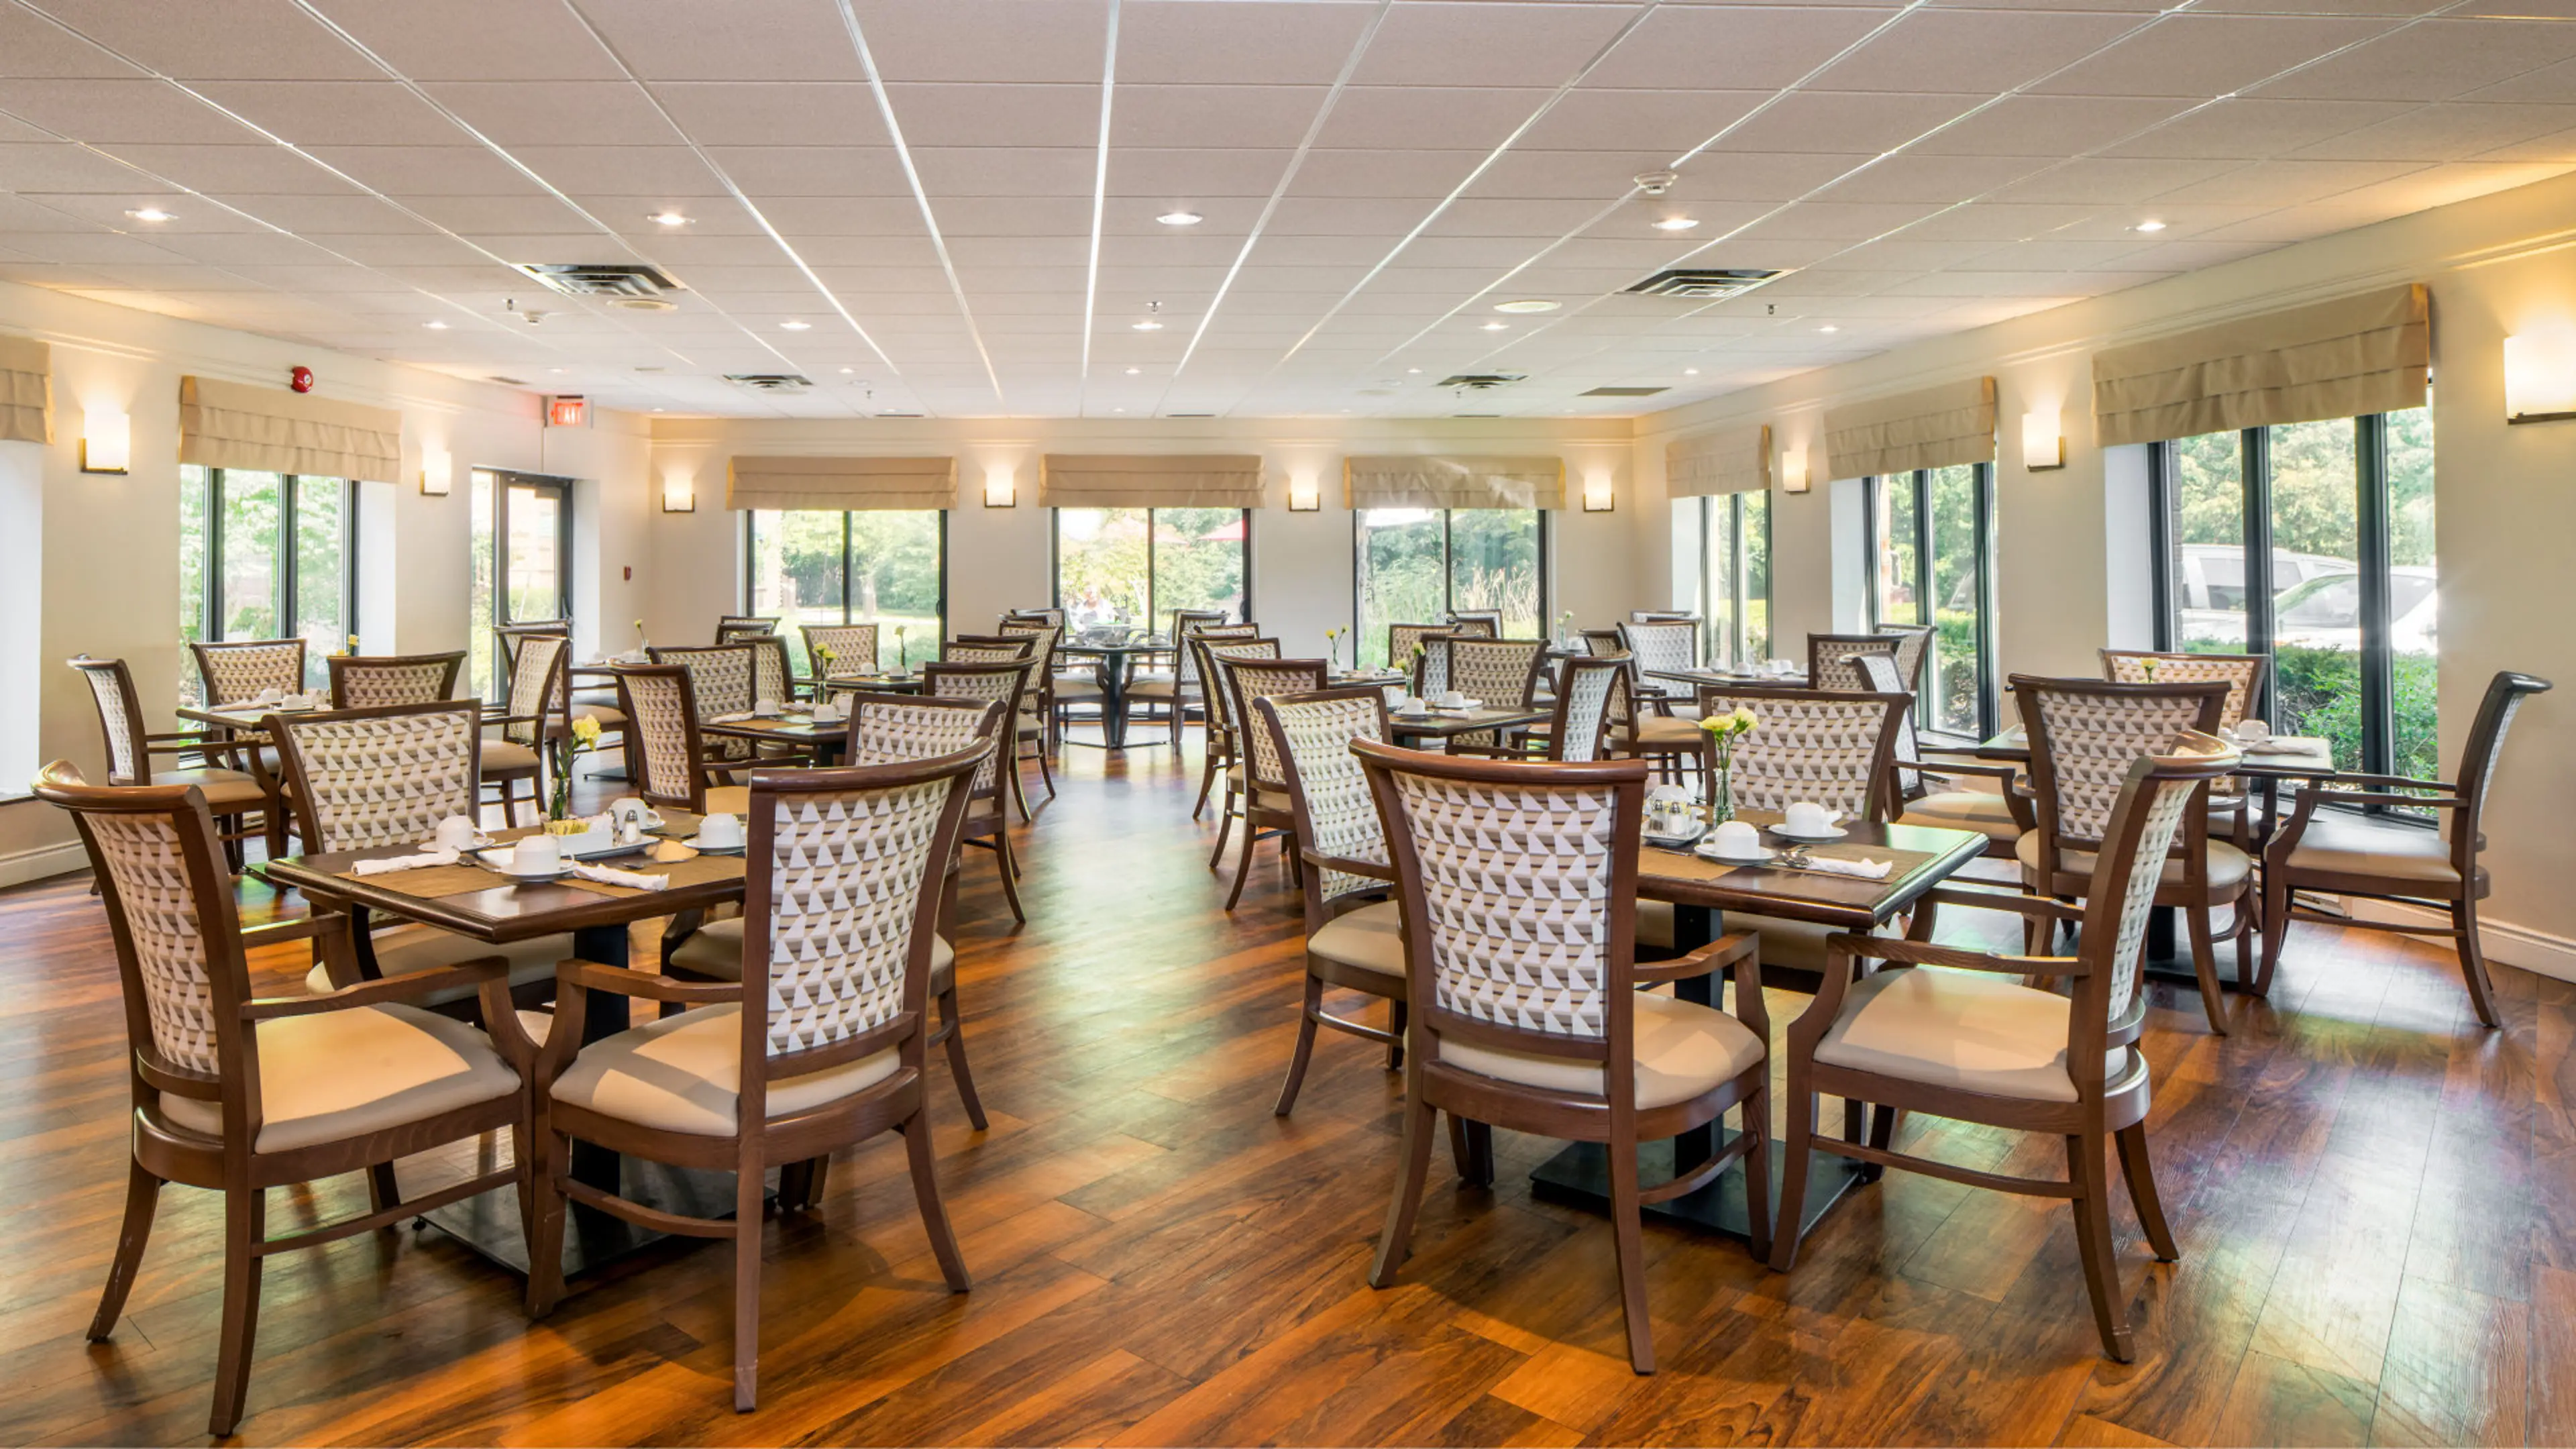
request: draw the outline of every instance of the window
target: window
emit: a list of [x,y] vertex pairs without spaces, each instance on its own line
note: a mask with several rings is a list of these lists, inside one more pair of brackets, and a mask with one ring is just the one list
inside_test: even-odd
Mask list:
[[1369,665],[1384,665],[1389,624],[1442,621],[1450,610],[1501,610],[1505,637],[1538,638],[1545,632],[1547,531],[1544,511],[1520,509],[1431,509],[1375,508],[1356,512],[1356,623],[1359,661]]
[[1710,662],[1744,667],[1767,659],[1771,655],[1768,492],[1744,491],[1676,500],[1676,526],[1699,541],[1699,587],[1692,605],[1706,622],[1705,637]]
[[907,658],[933,658],[945,633],[946,512],[941,510],[755,511],[747,514],[745,613],[778,617],[794,669],[809,672],[801,626],[877,623],[880,667],[901,667]]
[[2432,779],[2438,775],[2436,623],[2438,600],[2432,485],[2432,425],[2429,407],[2352,419],[2280,425],[2168,441],[2152,447],[2159,647],[2189,651],[2270,653],[2274,662],[2268,697],[2253,709],[2279,732],[2325,737],[2342,767]]
[[[355,492],[352,485],[342,479],[182,465],[180,499],[181,638],[185,642],[301,637],[307,641],[306,685],[318,688],[327,682],[326,657],[344,649],[356,628]],[[201,684],[193,667],[182,667],[182,701],[195,704]]]
[[1993,587],[1992,465],[1967,464],[1868,478],[1865,519],[1874,574],[1868,599],[1871,625],[1930,625],[1935,630],[1918,705],[1918,721],[1922,728],[1956,736],[1982,738],[1993,732],[1997,706],[1992,647]]
[[[471,470],[473,571],[469,594],[469,663],[473,690],[484,700],[499,700],[506,682],[497,677],[495,629],[502,625],[571,619],[573,486],[569,479],[485,469]],[[603,627],[599,637],[613,652],[613,633]]]
[[1157,632],[1176,609],[1220,610],[1233,620],[1248,619],[1250,510],[1241,508],[1063,508],[1054,511],[1054,606],[1066,611],[1069,630],[1115,623]]

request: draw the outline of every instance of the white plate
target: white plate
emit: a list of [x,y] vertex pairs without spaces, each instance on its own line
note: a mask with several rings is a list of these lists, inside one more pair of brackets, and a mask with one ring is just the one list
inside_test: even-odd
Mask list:
[[701,837],[693,837],[681,842],[704,854],[725,855],[739,855],[745,853],[748,842],[720,847],[705,843]]
[[[478,832],[474,842],[464,849],[471,851],[479,851],[494,844],[494,838],[487,833]],[[416,843],[418,849],[424,851],[437,851],[447,849],[433,838]]]
[[1841,827],[1835,827],[1824,833],[1816,834],[1805,834],[1795,833],[1779,826],[1768,827],[1770,833],[1782,839],[1811,843],[1832,841],[1845,838],[1849,832]]
[[1750,856],[1738,856],[1718,853],[1713,844],[1704,844],[1692,852],[1698,857],[1716,863],[1744,865],[1765,864],[1777,858],[1778,852],[1765,847],[1757,847],[1757,854]]
[[569,869],[560,866],[553,871],[540,873],[524,872],[515,868],[515,847],[497,847],[476,852],[478,859],[497,872],[515,881],[539,883],[560,879],[569,874]]

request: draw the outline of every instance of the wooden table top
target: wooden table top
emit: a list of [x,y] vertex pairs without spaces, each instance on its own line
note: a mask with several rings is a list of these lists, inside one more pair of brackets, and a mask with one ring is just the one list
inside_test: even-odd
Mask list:
[[1792,675],[1760,674],[1713,668],[1700,668],[1687,670],[1643,670],[1648,678],[1668,680],[1697,686],[1775,688],[1802,689],[1808,687],[1808,679],[1804,672]]
[[792,711],[779,716],[723,722],[702,721],[699,727],[702,734],[752,739],[803,743],[836,742],[845,738],[848,720],[817,724],[808,711]]
[[1446,739],[1465,734],[1537,723],[1552,719],[1553,709],[1515,706],[1509,708],[1481,707],[1463,714],[1437,714],[1427,717],[1390,715],[1388,725],[1390,734],[1400,739]]
[[[1883,881],[1756,865],[1728,865],[1684,852],[1644,846],[1639,859],[1638,893],[1642,898],[1819,923],[1862,934],[1908,907],[1918,896],[1984,853],[1987,838],[1979,833],[1919,826],[1851,822],[1845,839],[1812,848],[1819,857],[1894,860],[1896,868]],[[1768,833],[1781,817],[1775,813],[1744,809],[1736,817],[1765,828],[1763,844],[1776,848],[1790,843]]]
[[[741,899],[744,893],[744,856],[700,855],[685,863],[686,871],[630,856],[601,862],[620,869],[673,874],[673,885],[662,891],[617,891],[574,880],[521,884],[489,871],[478,872],[489,884],[469,884],[453,893],[423,897],[400,887],[408,872],[360,879],[345,874],[360,860],[419,853],[418,845],[404,844],[367,851],[330,853],[280,859],[265,866],[271,877],[304,892],[309,899],[343,904],[426,924],[489,943],[503,944],[593,927],[613,926]],[[665,809],[661,834],[675,839],[696,833],[697,816]],[[495,832],[503,840],[531,832]]]
[[264,705],[241,704],[219,707],[197,706],[180,706],[174,711],[179,718],[238,730],[259,731],[270,714],[291,715],[322,712],[330,708],[327,703],[300,709],[289,709],[274,704]]
[[1155,637],[1110,644],[1070,642],[1058,644],[1057,654],[1105,657],[1136,653],[1156,653],[1172,651],[1176,646],[1168,639]]
[[[2277,741],[2299,748],[2277,752],[2258,753],[2241,750],[2241,762],[2233,773],[2245,776],[2291,778],[2330,779],[2341,772],[2332,757],[2331,742],[2317,737],[2279,736]],[[2031,755],[2025,729],[2018,724],[1978,744],[1972,752],[1979,758],[2027,764]]]

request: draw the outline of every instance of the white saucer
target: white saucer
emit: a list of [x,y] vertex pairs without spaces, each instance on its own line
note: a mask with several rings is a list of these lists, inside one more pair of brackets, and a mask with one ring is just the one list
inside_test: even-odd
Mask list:
[[730,846],[720,847],[704,843],[702,837],[693,837],[680,843],[687,845],[703,854],[724,855],[743,855],[747,848],[747,842]]
[[1777,858],[1778,852],[1766,847],[1757,846],[1757,854],[1750,856],[1738,856],[1718,853],[1711,845],[1704,844],[1693,851],[1697,857],[1716,863],[1742,865],[1766,864]]
[[515,847],[495,847],[476,852],[478,859],[498,873],[516,882],[542,883],[560,879],[569,874],[569,868],[561,865],[549,872],[527,872],[516,869]]
[[1828,832],[1815,834],[1794,833],[1780,826],[1769,827],[1769,833],[1783,839],[1807,843],[1822,843],[1845,838],[1850,833],[1845,828],[1833,827]]
[[[487,833],[478,832],[474,842],[463,849],[467,851],[478,851],[490,847],[495,843],[493,837]],[[417,842],[417,848],[423,851],[438,851],[447,849],[433,838]]]

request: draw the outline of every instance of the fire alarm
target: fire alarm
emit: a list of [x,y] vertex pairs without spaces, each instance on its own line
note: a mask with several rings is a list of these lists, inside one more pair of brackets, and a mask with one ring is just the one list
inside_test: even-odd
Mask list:
[[586,398],[580,396],[556,396],[551,399],[548,406],[548,421],[550,426],[560,428],[574,428],[588,426]]
[[299,365],[290,369],[290,386],[296,393],[309,393],[313,388],[315,379],[311,368]]

